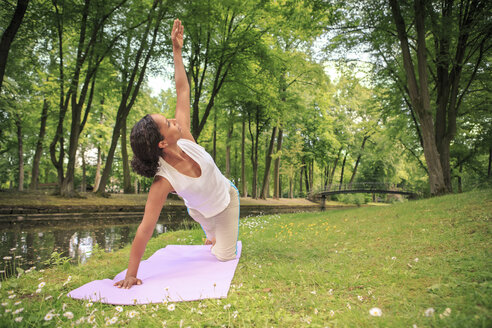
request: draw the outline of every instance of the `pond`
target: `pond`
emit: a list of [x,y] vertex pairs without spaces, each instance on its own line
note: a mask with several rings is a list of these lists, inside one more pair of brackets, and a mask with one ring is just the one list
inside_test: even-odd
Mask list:
[[[0,219],[0,281],[16,273],[16,267],[26,270],[35,266],[38,270],[48,265],[44,262],[49,260],[54,252],[64,257],[69,257],[72,263],[85,263],[96,246],[107,252],[115,251],[124,247],[132,242],[142,218],[142,213],[134,212],[111,213],[51,214],[37,217],[35,214],[20,216],[13,215],[9,216],[5,215]],[[186,212],[185,206],[174,208],[162,213],[159,219],[153,234],[155,236],[169,231],[190,229],[197,225]],[[286,213],[312,211],[319,211],[320,207],[314,206],[241,206],[241,217],[275,213]]]
[[[70,257],[72,263],[86,263],[95,246],[108,252],[114,251],[124,247],[132,242],[141,220],[141,215],[133,217],[124,216],[118,217],[101,217],[89,219],[87,218],[59,217],[55,220],[32,222],[28,221],[5,224],[0,224],[0,280],[12,275],[14,268],[20,267],[25,270],[34,266],[39,269],[47,266],[46,262],[55,251],[64,257]],[[175,230],[189,229],[196,224],[191,218],[175,218],[171,220],[161,217],[156,225],[153,236]]]

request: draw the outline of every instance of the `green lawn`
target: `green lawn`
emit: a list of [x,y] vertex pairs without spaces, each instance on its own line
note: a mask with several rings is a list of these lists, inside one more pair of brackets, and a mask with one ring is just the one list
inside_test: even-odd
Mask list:
[[[64,296],[68,291],[94,279],[111,278],[126,267],[130,247],[114,253],[96,252],[86,265],[74,266],[61,264],[43,272],[36,270],[2,282],[0,293],[2,300],[0,326],[38,326],[44,323],[53,326],[67,327],[83,318],[83,326],[94,326],[86,322],[94,320],[98,327],[105,326],[107,321],[115,317],[113,326],[138,327],[172,327],[251,327],[413,327],[492,327],[492,274],[490,221],[492,217],[492,191],[486,190],[379,207],[369,207],[311,213],[255,217],[242,220],[240,235],[243,245],[243,253],[227,299],[197,302],[175,303],[175,309],[166,304],[123,307],[121,314],[115,307],[96,303],[91,306]],[[202,242],[202,230],[197,229],[189,231],[179,231],[160,235],[149,242],[145,258],[164,245],[178,243],[197,244]],[[369,310],[375,307],[381,309],[382,316],[371,316]],[[35,292],[41,282],[46,283],[39,294]],[[64,316],[67,311],[74,315],[71,319]],[[20,323],[13,320],[19,317],[23,318]],[[22,307],[22,312],[12,313]],[[72,279],[65,284],[69,275]]]

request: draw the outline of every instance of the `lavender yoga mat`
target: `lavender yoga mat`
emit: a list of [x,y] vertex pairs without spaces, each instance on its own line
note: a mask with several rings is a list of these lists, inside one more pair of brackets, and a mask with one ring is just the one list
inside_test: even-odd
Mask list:
[[241,254],[242,243],[238,241],[236,259],[226,262],[219,262],[210,251],[211,245],[170,245],[157,251],[146,260],[142,261],[139,267],[138,277],[143,281],[143,285],[135,285],[128,289],[121,289],[112,285],[125,277],[126,270],[116,275],[114,279],[94,280],[68,293],[68,296],[73,298],[118,305],[131,305],[138,304],[159,303],[164,301],[173,302],[198,300],[210,298],[226,298]]

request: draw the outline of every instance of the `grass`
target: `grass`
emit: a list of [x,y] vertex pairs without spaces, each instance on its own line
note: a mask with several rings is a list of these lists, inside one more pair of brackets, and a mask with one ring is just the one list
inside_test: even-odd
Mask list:
[[[492,275],[490,222],[492,215],[492,191],[486,190],[379,207],[366,207],[324,212],[253,217],[242,220],[240,235],[243,245],[243,252],[227,299],[196,302],[175,303],[175,309],[166,304],[123,307],[121,314],[118,307],[96,303],[91,305],[64,297],[67,292],[92,280],[112,277],[127,267],[129,247],[114,253],[95,252],[86,265],[73,266],[62,263],[46,271],[36,270],[2,282],[0,293],[2,300],[0,326],[39,326],[43,325],[68,327],[84,317],[83,326],[94,326],[86,322],[93,319],[99,328],[115,317],[113,326],[136,327],[273,327],[440,327],[492,327]],[[162,234],[149,242],[144,259],[166,244],[198,244],[203,241],[201,229]],[[370,315],[370,308],[379,307],[383,314],[379,317]],[[41,282],[47,283],[38,294],[36,290]],[[68,312],[74,315],[72,319],[63,316]],[[22,316],[22,322],[13,321]]]

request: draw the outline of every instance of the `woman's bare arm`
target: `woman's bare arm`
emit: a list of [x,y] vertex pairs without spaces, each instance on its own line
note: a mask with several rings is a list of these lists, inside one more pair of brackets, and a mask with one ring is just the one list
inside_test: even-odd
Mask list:
[[178,18],[174,22],[171,35],[173,46],[173,53],[175,76],[176,93],[177,95],[176,110],[175,117],[182,130],[182,137],[188,139],[195,141],[190,132],[190,88],[184,66],[182,57],[183,35],[184,28]]
[[173,190],[171,185],[164,177],[156,176],[149,191],[144,214],[141,224],[139,226],[131,248],[128,268],[125,279],[117,282],[113,285],[122,288],[129,289],[133,284],[141,284],[142,282],[137,276],[139,265],[147,244],[153,233],[157,221],[168,194]]

